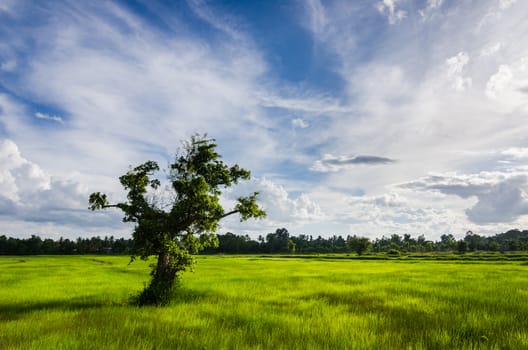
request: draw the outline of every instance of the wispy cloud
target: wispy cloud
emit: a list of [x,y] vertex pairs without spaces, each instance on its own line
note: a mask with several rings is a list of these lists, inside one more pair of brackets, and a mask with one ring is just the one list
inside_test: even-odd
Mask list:
[[487,56],[491,56],[499,52],[502,47],[502,44],[499,42],[496,43],[487,45],[481,50],[480,55],[485,57]]
[[314,33],[318,33],[319,34],[324,32],[326,23],[327,21],[324,7],[320,0],[309,0],[305,2],[308,9],[307,12],[309,16],[309,26],[310,30]]
[[214,7],[212,7],[212,3],[208,3],[203,0],[187,0],[187,2],[197,16],[208,23],[212,26],[228,35],[232,38],[238,40],[245,40],[246,38],[244,32],[236,28],[240,26],[235,16],[229,14],[221,11],[215,11]]
[[419,10],[419,14],[421,15],[423,19],[426,19],[434,14],[442,5],[444,1],[445,0],[428,0],[426,6],[423,8]]
[[403,10],[398,8],[399,0],[382,0],[376,4],[376,7],[380,13],[387,15],[388,20],[390,24],[395,24],[401,21],[407,17],[407,13]]
[[446,60],[447,70],[447,75],[451,82],[453,88],[458,91],[463,91],[472,85],[472,79],[463,75],[464,71],[464,67],[468,64],[469,60],[469,55],[465,52],[461,52],[456,55]]
[[302,111],[310,113],[322,114],[329,113],[340,113],[353,111],[351,106],[342,105],[337,99],[326,96],[306,94],[306,96],[298,95],[292,97],[290,92],[282,95],[276,95],[266,91],[257,95],[260,101],[260,104],[265,107],[277,107],[295,111]]
[[358,165],[380,165],[387,164],[395,162],[395,160],[389,158],[374,156],[363,155],[351,156],[334,156],[330,154],[325,154],[322,159],[315,162],[311,168],[311,170],[319,172],[334,172],[342,170],[351,166]]
[[503,9],[507,9],[513,6],[517,1],[518,0],[499,0],[500,6]]
[[62,118],[58,116],[54,115],[49,115],[44,113],[38,112],[36,112],[35,115],[36,118],[41,119],[53,121],[62,124],[64,124],[64,122]]
[[293,127],[298,128],[304,129],[308,127],[309,127],[309,125],[306,121],[301,118],[296,118],[291,121]]
[[[2,173],[1,195],[10,200],[35,203],[50,220],[46,229],[67,232],[97,230],[80,212],[66,211],[66,204],[54,214],[43,209],[48,191],[34,187],[41,181],[73,208],[85,208],[86,192],[101,190],[123,197],[117,178],[130,166],[151,158],[165,165],[184,138],[197,131],[208,132],[217,139],[225,159],[250,169],[259,180],[250,185],[260,188],[271,211],[273,201],[281,202],[269,225],[293,222],[297,229],[312,233],[361,232],[376,234],[400,232],[463,232],[470,227],[490,232],[512,225],[528,225],[524,209],[524,173],[518,169],[526,157],[528,65],[526,2],[486,0],[472,2],[396,0],[370,1],[329,0],[285,3],[276,8],[264,2],[249,11],[247,6],[192,0],[170,6],[153,1],[147,4],[149,17],[124,3],[44,2],[26,12],[29,2],[2,2],[0,15],[7,20],[0,25],[0,77],[3,87],[0,96],[0,136],[10,139],[19,148],[12,158],[29,162]],[[21,204],[10,206],[16,209],[16,232],[35,227],[38,210],[23,210]],[[280,23],[288,34],[279,39],[262,37],[281,10],[292,20]],[[293,53],[302,55],[303,69],[280,61]],[[86,225],[60,223],[60,213]],[[46,129],[47,137],[42,137],[43,122],[62,124]],[[442,180],[429,179],[429,172],[441,173]],[[495,180],[486,180],[485,173],[495,173]],[[233,230],[244,227],[235,222],[229,224]],[[400,183],[416,184],[401,188]],[[302,14],[289,12],[302,8]],[[2,228],[12,227],[4,220]]]

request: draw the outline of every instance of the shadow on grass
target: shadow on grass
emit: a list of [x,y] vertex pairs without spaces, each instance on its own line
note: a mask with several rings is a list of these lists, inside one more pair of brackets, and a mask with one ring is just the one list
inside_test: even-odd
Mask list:
[[319,292],[303,297],[304,300],[312,300],[325,302],[332,306],[344,306],[350,312],[366,313],[371,312],[381,312],[385,310],[385,305],[384,300],[378,297],[367,295],[367,294],[355,291],[355,292],[342,293],[336,292]]
[[19,302],[10,304],[5,302],[0,303],[0,321],[9,321],[18,319],[24,316],[24,315],[46,310],[55,311],[72,311],[94,309],[113,305],[99,299],[94,296],[88,297],[42,301]]
[[[13,303],[9,303],[4,301],[0,301],[0,321],[9,321],[16,320],[34,312],[49,311],[77,311],[119,306],[128,307],[138,307],[134,300],[135,294],[126,299],[116,298],[112,300],[106,299],[102,299],[100,295],[95,295],[71,298],[72,299],[61,299],[42,301],[37,300],[22,302],[18,301]],[[224,295],[210,291],[200,291],[184,288],[179,288],[174,291],[170,304],[189,303],[195,303],[199,302],[214,303],[226,298]]]
[[174,290],[173,293],[170,304],[189,303],[205,302],[208,303],[215,303],[228,298],[223,294],[218,292],[207,290],[208,291],[190,289],[183,287],[179,287]]

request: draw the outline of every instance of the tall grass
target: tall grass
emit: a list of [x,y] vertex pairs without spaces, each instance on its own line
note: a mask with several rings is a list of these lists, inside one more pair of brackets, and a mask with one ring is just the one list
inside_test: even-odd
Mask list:
[[292,259],[245,257],[200,257],[195,273],[186,273],[182,285],[169,306],[163,308],[130,306],[129,297],[143,287],[149,272],[147,264],[138,261],[129,266],[127,257],[0,257],[0,349],[337,349],[528,349],[528,266],[513,262],[505,262],[379,261]]

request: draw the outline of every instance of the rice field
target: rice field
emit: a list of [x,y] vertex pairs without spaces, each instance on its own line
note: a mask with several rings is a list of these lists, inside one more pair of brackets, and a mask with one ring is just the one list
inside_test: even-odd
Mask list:
[[149,263],[138,261],[128,266],[128,256],[30,256],[24,257],[0,257],[0,349],[528,349],[528,266],[525,262],[507,261],[435,261],[306,259],[267,257],[200,256],[194,273],[189,272],[184,275],[183,284],[168,307],[137,307],[130,304],[130,298],[141,289],[149,276]]

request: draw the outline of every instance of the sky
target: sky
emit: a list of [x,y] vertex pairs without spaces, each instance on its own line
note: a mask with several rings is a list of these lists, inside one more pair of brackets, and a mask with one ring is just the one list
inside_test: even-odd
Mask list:
[[386,0],[152,1],[60,1],[0,0],[0,234],[22,238],[34,234],[55,239],[110,235],[129,238],[133,227],[120,221],[122,216],[117,210],[88,211],[88,194],[101,190],[116,202],[126,198],[117,178],[131,167],[153,159],[165,169],[185,140],[195,133],[206,133],[216,140],[224,161],[251,170],[253,179],[223,193],[222,202],[228,210],[236,197],[258,191],[261,205],[268,211],[267,219],[240,223],[234,216],[222,220],[219,233],[230,232],[257,237],[284,227],[293,235],[305,234],[326,236],[354,234],[371,238],[406,233],[436,239],[447,233],[461,239],[468,230],[485,236],[528,226],[528,1],[518,0]]

